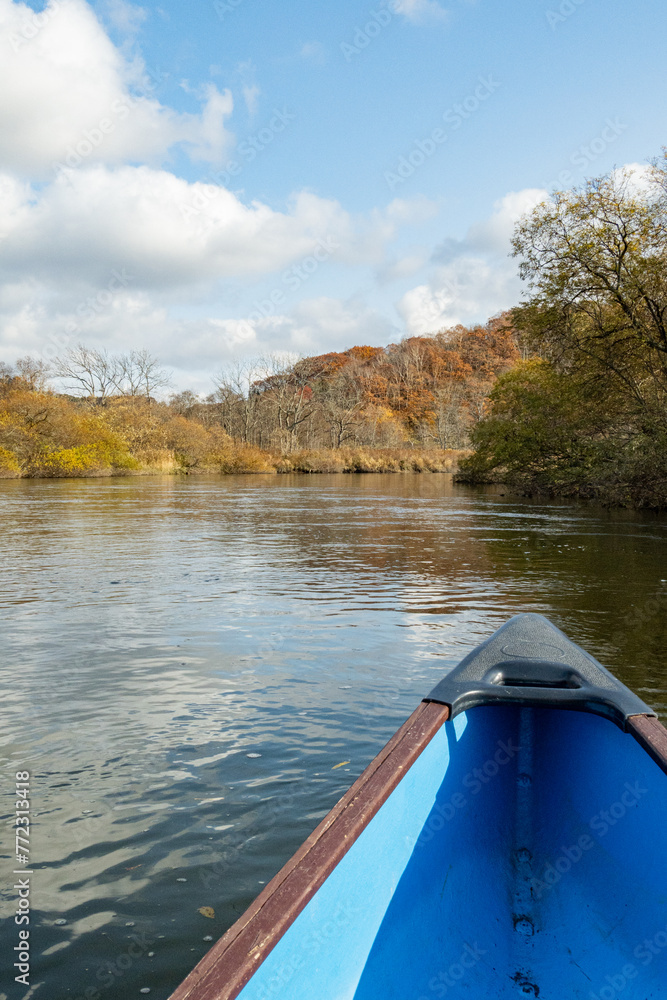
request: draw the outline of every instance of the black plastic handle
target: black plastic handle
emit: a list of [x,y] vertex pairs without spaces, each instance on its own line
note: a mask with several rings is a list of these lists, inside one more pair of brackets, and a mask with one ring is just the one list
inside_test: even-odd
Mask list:
[[587,711],[610,718],[624,730],[629,715],[654,715],[651,709],[595,659],[574,643],[544,616],[531,613],[515,616],[461,661],[459,665],[443,678],[426,699],[448,705],[452,716],[480,705],[510,703]]

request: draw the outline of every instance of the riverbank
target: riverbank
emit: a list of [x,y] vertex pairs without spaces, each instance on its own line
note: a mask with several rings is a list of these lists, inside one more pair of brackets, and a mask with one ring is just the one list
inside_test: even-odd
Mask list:
[[214,404],[199,405],[198,417],[179,412],[177,406],[139,397],[117,397],[101,400],[83,400],[31,388],[18,379],[11,379],[0,393],[0,479],[79,478],[165,474],[184,475],[211,474],[373,472],[454,472],[466,451],[436,447],[432,441],[429,447],[415,446],[409,428],[397,429],[392,442],[371,438],[373,445],[350,434],[349,439],[339,447],[304,448],[297,435],[283,429],[281,434],[258,439],[262,447],[246,442],[250,432],[234,436],[227,431],[224,411]]
[[392,449],[344,448],[324,451],[304,451],[291,455],[284,455],[277,461],[276,472],[327,473],[341,472],[348,473],[404,472],[413,473],[432,473],[455,472],[461,457],[467,455],[467,451],[448,449],[426,449],[414,448]]
[[613,473],[605,479],[601,472],[598,480],[578,475],[579,470],[565,470],[564,474],[551,478],[547,475],[511,474],[504,470],[495,475],[480,475],[472,473],[465,469],[459,469],[455,475],[455,481],[463,485],[493,485],[502,487],[508,496],[547,501],[562,499],[574,500],[602,507],[653,511],[659,513],[667,512],[667,482],[664,476],[657,477],[655,465],[644,477],[641,473],[630,475],[626,478],[614,478]]
[[327,450],[305,450],[293,453],[278,454],[239,444],[232,445],[195,463],[184,461],[181,454],[164,451],[144,463],[130,455],[122,455],[122,461],[108,449],[93,446],[65,449],[38,456],[26,467],[22,467],[16,456],[0,448],[0,479],[89,478],[107,478],[111,476],[182,475],[194,476],[205,474],[368,473],[455,473],[460,459],[469,452],[459,450],[410,448],[380,449],[345,447]]

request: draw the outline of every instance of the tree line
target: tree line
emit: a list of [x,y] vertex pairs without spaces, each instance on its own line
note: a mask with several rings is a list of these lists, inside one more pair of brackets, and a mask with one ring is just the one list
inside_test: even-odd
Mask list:
[[515,334],[506,316],[498,317],[483,326],[442,331],[431,337],[413,337],[387,347],[358,346],[313,357],[291,359],[276,355],[227,367],[212,379],[212,391],[205,398],[187,390],[157,399],[171,383],[170,375],[149,351],[136,350],[124,355],[76,344],[50,363],[31,356],[20,357],[13,366],[0,365],[0,476],[73,476],[155,471],[287,472],[292,471],[447,471],[453,469],[453,453],[467,444],[470,429],[484,412],[485,400],[499,372],[506,371],[518,356]]
[[[471,429],[482,416],[489,391],[499,373],[507,370],[519,356],[515,333],[507,315],[502,315],[479,327],[458,326],[430,336],[408,338],[387,347],[356,346],[344,351],[303,358],[276,355],[230,364],[212,378],[212,392],[203,397],[188,390],[172,394],[168,403],[174,413],[209,427],[217,425],[233,440],[269,451],[290,454],[304,449],[323,450],[354,446],[370,448],[392,448],[415,445],[424,448],[459,449],[467,446]],[[78,344],[50,363],[28,356],[18,360],[13,371],[5,366],[4,378],[42,392],[54,379],[72,397],[102,409],[123,398],[143,398],[150,402],[172,383],[168,371],[146,349],[116,354]]]

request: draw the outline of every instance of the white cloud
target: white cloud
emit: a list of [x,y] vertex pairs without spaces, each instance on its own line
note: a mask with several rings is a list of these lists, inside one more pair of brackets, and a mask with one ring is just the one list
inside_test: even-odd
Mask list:
[[343,350],[355,345],[364,344],[385,345],[397,332],[386,317],[366,305],[362,298],[356,296],[346,301],[327,296],[300,301],[286,321],[289,335],[290,349],[306,354],[335,350]]
[[384,213],[388,220],[397,225],[419,225],[432,219],[440,210],[439,203],[422,195],[409,199],[396,198],[385,208]]
[[642,198],[655,193],[655,185],[651,167],[646,164],[637,163],[633,162],[616,169],[611,173],[619,182],[626,181],[629,192],[632,196]]
[[345,349],[357,344],[384,345],[401,333],[383,316],[356,297],[345,301],[325,296],[300,301],[289,311],[255,319],[206,317],[191,319],[175,316],[162,305],[157,305],[150,294],[135,291],[130,287],[114,291],[97,302],[90,296],[82,298],[77,309],[66,314],[55,311],[47,299],[39,301],[39,289],[17,286],[13,294],[0,295],[0,323],[5,331],[0,361],[13,362],[20,354],[33,353],[50,360],[66,348],[81,341],[90,346],[120,351],[140,346],[149,348],[169,368],[175,370],[175,387],[189,387],[204,393],[211,391],[210,376],[227,361],[275,353],[307,355]]
[[405,294],[398,305],[399,313],[405,322],[408,333],[412,335],[426,334],[461,323],[466,324],[485,321],[489,316],[518,302],[520,287],[515,265],[499,260],[488,261],[478,257],[461,257],[450,265],[436,269],[432,274],[428,283],[415,287]]
[[162,325],[164,337],[160,355],[164,362],[176,370],[178,385],[187,383],[201,392],[211,392],[210,376],[226,362],[237,358],[259,357],[272,353],[286,356],[309,355],[344,349],[361,344],[383,345],[400,335],[386,318],[356,298],[343,301],[329,296],[300,301],[290,312],[266,317],[252,323],[242,320],[211,320]]
[[[344,302],[330,296],[307,299],[285,312],[304,280],[312,281],[310,263],[317,271],[347,262],[355,266],[381,261],[399,226],[424,213],[424,204],[412,209],[409,202],[395,203],[369,217],[353,218],[336,202],[305,192],[295,195],[287,211],[277,211],[256,201],[247,206],[228,190],[215,184],[190,183],[168,172],[147,167],[93,165],[60,173],[51,184],[35,187],[10,175],[0,175],[0,264],[5,282],[0,284],[0,326],[3,346],[0,360],[11,361],[30,350],[51,356],[77,341],[120,351],[141,343],[178,370],[209,369],[231,357],[284,349],[313,353],[361,342],[383,343],[396,332],[388,321],[355,299]],[[248,299],[265,297],[268,281],[288,295],[281,303],[281,315],[254,316]],[[244,291],[245,307],[229,297],[230,289]],[[199,319],[183,319],[194,313],[204,314]]]
[[510,240],[516,223],[521,216],[528,213],[539,203],[547,197],[547,193],[544,189],[531,188],[515,192],[510,192],[495,203],[492,215],[487,219],[470,227],[465,242],[468,247],[485,252],[504,254],[508,251]]
[[[318,240],[330,238],[346,252],[358,257],[354,222],[337,202],[302,193],[295,197],[289,212],[279,212],[257,202],[248,207],[224,187],[199,182],[192,184],[167,172],[145,167],[122,167],[116,170],[98,166],[61,173],[55,182],[37,193],[8,176],[0,179],[0,190],[7,190],[0,229],[6,236],[0,244],[0,262],[9,273],[28,275],[61,284],[65,281],[101,282],[113,268],[123,266],[132,272],[138,287],[167,289],[210,282],[224,277],[269,275],[312,252]],[[371,236],[366,234],[359,243],[375,250]]]
[[[344,264],[377,266],[381,282],[405,279],[425,265],[426,252],[420,248],[388,263],[386,250],[401,226],[430,219],[437,207],[425,200],[397,200],[369,217],[353,218],[337,203],[305,192],[294,197],[288,211],[279,212],[257,202],[247,206],[227,189],[212,184],[190,183],[163,170],[126,166],[115,169],[99,165],[73,170],[39,190],[10,176],[0,176],[0,259],[7,281],[0,289],[0,322],[4,330],[4,361],[28,350],[57,352],[52,336],[120,349],[142,344],[180,371],[212,369],[226,359],[277,350],[316,353],[366,343],[382,344],[403,332],[362,299],[315,295],[289,306],[290,296],[274,311],[261,316],[248,303],[256,284],[258,301],[267,299],[267,277],[274,275],[274,289],[290,289],[283,276],[310,259],[318,243],[327,247],[321,268]],[[511,193],[497,203],[491,217],[471,227],[464,240],[444,242],[432,257],[429,277],[404,295],[397,307],[409,334],[427,333],[460,322],[476,322],[517,301],[519,292],[515,263],[506,257],[514,220],[543,197],[544,191],[530,190]],[[245,307],[222,292],[228,283],[244,289]]]
[[392,0],[392,8],[395,12],[404,16],[411,22],[419,24],[432,20],[444,21],[449,19],[449,12],[445,9],[435,0]]
[[525,189],[518,192],[511,192],[495,203],[492,216],[471,226],[463,240],[446,240],[433,254],[434,267],[427,281],[408,291],[401,299],[397,307],[409,333],[415,335],[430,333],[460,323],[468,324],[483,321],[492,315],[517,303],[522,293],[516,263],[510,256],[510,238],[516,221],[546,197],[547,192],[540,189]]
[[105,0],[103,8],[106,18],[110,24],[125,36],[134,36],[139,30],[148,17],[148,13],[145,9],[122,0]]
[[[24,177],[47,178],[59,161],[82,159],[86,162],[124,163],[130,161],[160,163],[173,145],[186,142],[193,158],[218,163],[231,142],[224,123],[232,110],[232,97],[227,91],[221,95],[212,84],[207,87],[201,114],[182,114],[164,106],[151,94],[144,65],[136,56],[128,61],[112,43],[89,6],[82,0],[54,0],[37,16],[26,4],[0,0],[0,135],[0,167]],[[149,86],[149,93],[139,97],[136,90]]]
[[[247,203],[219,183],[189,182],[161,166],[171,150],[179,145],[194,161],[222,164],[233,140],[225,125],[233,110],[232,96],[211,84],[185,89],[199,104],[199,113],[183,114],[159,102],[141,57],[131,48],[146,12],[124,0],[106,0],[107,19],[124,38],[122,49],[113,45],[89,4],[81,0],[52,0],[39,16],[23,2],[0,0],[0,269],[0,360],[12,361],[27,350],[49,355],[78,340],[114,350],[146,345],[167,364],[201,381],[225,359],[275,350],[317,353],[364,343],[384,344],[404,332],[345,285],[334,285],[344,267],[365,268],[369,283],[374,269],[379,284],[410,278],[415,284],[397,306],[409,333],[427,332],[455,322],[482,319],[518,298],[515,266],[505,256],[514,219],[544,193],[533,191],[512,192],[498,202],[491,217],[471,227],[464,241],[445,241],[432,257],[425,279],[426,252],[422,247],[388,251],[404,227],[425,225],[439,210],[439,204],[426,198],[399,199],[359,217],[350,215],[339,202],[307,192],[296,193],[282,210],[257,201]],[[409,20],[443,19],[447,12],[433,0],[395,0],[392,9]],[[236,86],[253,115],[260,93],[252,63],[238,64]],[[261,301],[273,284],[273,290],[291,288],[275,313],[260,315],[249,304],[256,292]],[[284,277],[311,259],[317,246],[326,247],[305,287],[291,287]],[[316,64],[327,56],[319,42],[306,42],[299,55]]]
[[228,91],[220,93],[214,84],[208,83],[202,90],[204,97],[204,105],[200,116],[180,115],[175,126],[175,133],[181,136],[174,141],[184,143],[188,146],[191,159],[216,164],[222,163],[230,142],[230,136],[226,133],[224,124],[225,118],[231,115],[233,108],[232,94]]

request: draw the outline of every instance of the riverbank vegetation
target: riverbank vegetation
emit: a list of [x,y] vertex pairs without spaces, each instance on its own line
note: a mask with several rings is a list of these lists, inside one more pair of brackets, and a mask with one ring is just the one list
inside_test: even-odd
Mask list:
[[[484,411],[486,397],[498,374],[508,369],[518,356],[515,337],[506,317],[498,317],[483,327],[453,329],[430,337],[412,338],[386,348],[354,347],[344,352],[294,360],[271,358],[226,370],[214,379],[214,391],[204,399],[190,392],[176,393],[167,403],[156,400],[151,393],[167,379],[158,362],[144,351],[118,357],[77,345],[49,366],[28,356],[0,370],[0,477],[58,477],[177,472],[192,474],[207,472],[454,472],[459,455],[465,452],[469,431]],[[56,375],[69,391],[58,392],[48,386]]]
[[529,493],[583,497],[609,504],[667,508],[667,151],[644,176],[623,172],[592,180],[579,189],[557,193],[518,225],[513,242],[522,277],[529,283],[531,297],[512,313],[518,336],[531,353],[498,379],[490,395],[487,413],[470,432],[474,453],[462,462],[459,479],[470,482],[502,481]]

